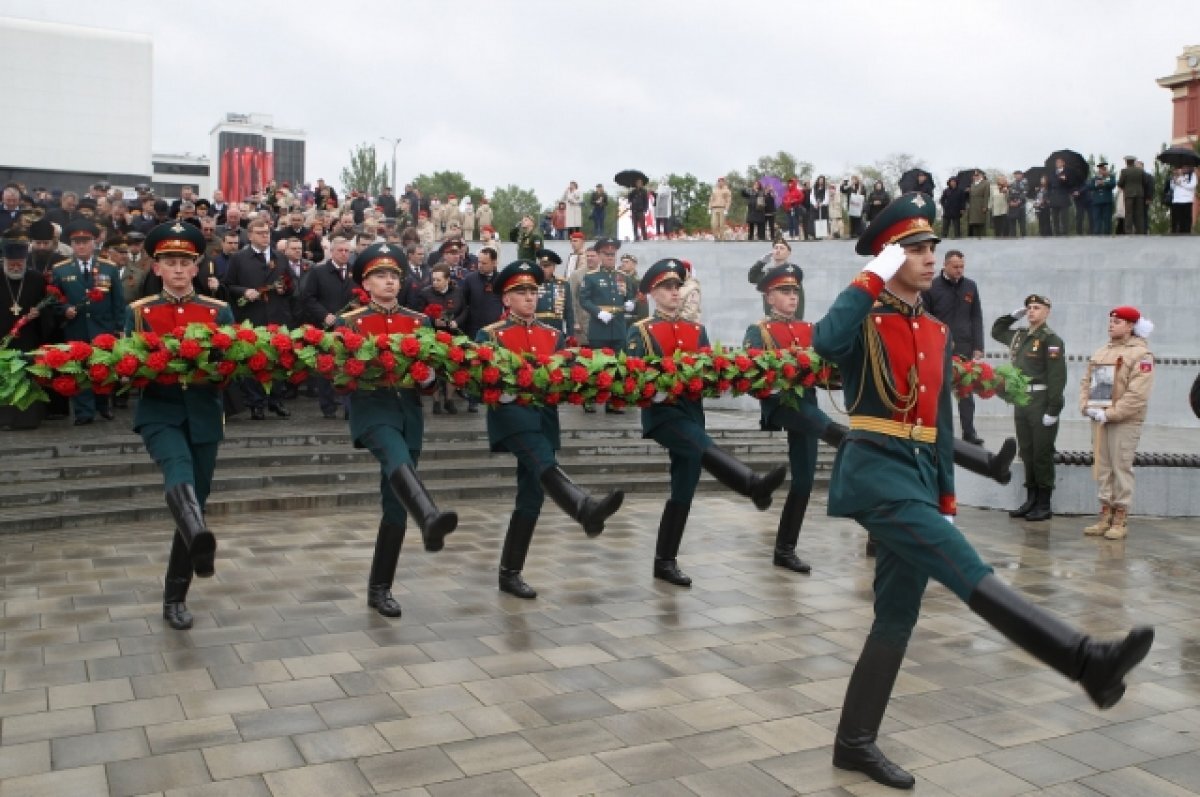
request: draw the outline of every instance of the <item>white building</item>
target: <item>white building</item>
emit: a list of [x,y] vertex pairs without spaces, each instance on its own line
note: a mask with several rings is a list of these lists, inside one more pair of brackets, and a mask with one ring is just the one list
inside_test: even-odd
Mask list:
[[293,188],[298,187],[304,180],[306,134],[303,130],[275,127],[272,115],[255,113],[249,114],[227,113],[224,120],[215,125],[210,132],[210,149],[212,189],[221,189],[228,201],[239,201],[260,190],[273,180],[278,186],[286,182]]
[[212,181],[210,177],[211,169],[208,157],[189,153],[181,154],[153,153],[152,158],[153,175],[151,189],[156,197],[175,199],[180,197],[184,186],[192,187],[197,197],[211,198]]
[[[151,165],[153,48],[149,35],[13,18],[0,18],[0,52],[4,56],[3,122],[0,126],[0,181],[18,181],[28,186],[80,191],[101,180],[124,187],[151,181]],[[100,76],[120,76],[115,81]]]

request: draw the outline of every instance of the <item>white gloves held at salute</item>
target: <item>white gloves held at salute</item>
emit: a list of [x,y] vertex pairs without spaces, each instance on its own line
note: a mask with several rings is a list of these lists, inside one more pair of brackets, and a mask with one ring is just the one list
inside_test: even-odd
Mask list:
[[1022,306],[1014,310],[1009,315],[1015,319],[1019,319],[1024,317],[1028,312],[1026,306]]
[[886,283],[895,275],[905,263],[906,255],[904,248],[898,244],[889,244],[882,249],[878,255],[868,262],[864,270],[874,274],[881,278]]

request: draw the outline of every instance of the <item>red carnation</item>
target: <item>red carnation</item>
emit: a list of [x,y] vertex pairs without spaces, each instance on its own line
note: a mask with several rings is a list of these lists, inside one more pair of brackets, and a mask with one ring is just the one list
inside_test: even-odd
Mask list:
[[561,393],[548,393],[543,398],[544,403],[548,406],[555,406],[559,404],[561,400]]
[[276,323],[269,323],[266,327],[267,332],[271,334],[276,333],[280,329],[280,325]]
[[203,348],[199,342],[194,339],[186,338],[180,341],[179,348],[179,355],[186,359],[195,359],[202,354]]
[[411,358],[417,357],[420,353],[420,341],[415,337],[406,337],[401,341],[400,348],[401,354],[406,357]]
[[564,371],[560,368],[555,368],[549,372],[549,382],[556,385],[560,384],[564,381],[565,377]]
[[442,317],[444,308],[438,304],[429,304],[424,311],[425,315],[434,320],[438,320]]
[[751,384],[750,380],[743,378],[739,378],[734,382],[734,386],[737,392],[742,393],[748,392],[750,390]]
[[377,359],[384,369],[390,371],[396,367],[396,359],[394,354],[390,351],[383,351],[378,355]]
[[69,355],[72,360],[80,361],[84,361],[91,355],[93,350],[90,344],[83,341],[73,341],[69,343],[70,354]]
[[221,332],[214,332],[209,340],[212,347],[220,351],[225,351],[232,345],[233,340],[228,334]]
[[643,359],[636,357],[626,357],[626,367],[629,372],[639,372],[645,370],[646,365]]
[[812,363],[810,358],[807,354],[801,353],[796,354],[796,359],[799,366],[803,368],[811,368]]
[[533,369],[525,367],[518,370],[516,376],[516,384],[522,388],[529,388],[533,383]]
[[171,335],[177,338],[182,338],[186,332],[186,328],[182,325],[178,325],[171,330]]
[[585,366],[575,365],[570,370],[570,377],[572,381],[580,385],[588,380],[588,371]]
[[696,360],[694,356],[689,355],[685,355],[681,358],[684,365],[690,366],[695,365]]
[[682,394],[684,390],[684,386],[683,382],[677,382],[672,383],[668,391],[672,396],[678,396]]
[[74,377],[70,375],[61,375],[51,380],[51,388],[57,393],[64,396],[69,397],[76,395],[79,391],[79,387]]
[[237,366],[235,362],[231,361],[223,361],[217,364],[217,371],[219,375],[226,378],[232,375]]
[[178,383],[179,379],[178,374],[170,373],[160,373],[155,379],[156,382],[163,385],[172,385]]
[[688,391],[694,393],[698,393],[702,391],[703,387],[703,380],[699,377],[692,377],[687,384]]
[[254,329],[248,328],[239,328],[236,333],[236,338],[240,341],[251,343],[257,342],[257,335]]
[[744,355],[739,355],[735,357],[734,362],[739,371],[744,372],[750,369],[753,364],[751,359]]
[[729,391],[731,387],[731,381],[722,379],[718,381],[717,386],[718,391],[722,393],[730,392]]
[[103,333],[96,337],[92,342],[95,347],[107,351],[111,351],[116,342],[116,338],[112,334]]
[[459,370],[452,374],[451,379],[455,386],[461,388],[467,385],[470,380],[470,375],[468,371],[464,370]]
[[755,395],[757,399],[765,399],[771,397],[771,389],[764,387],[757,391]]
[[287,379],[288,383],[293,384],[299,384],[307,380],[308,374],[303,371],[298,371],[289,375]]
[[807,387],[811,387],[816,383],[817,379],[816,374],[809,372],[802,378],[801,382],[802,386]]
[[496,388],[491,388],[483,390],[482,397],[483,402],[490,405],[494,405],[499,403],[502,395],[500,390]]
[[311,326],[305,328],[302,336],[304,341],[311,345],[317,345],[323,342],[324,338],[324,334],[321,329]]
[[677,365],[673,359],[663,359],[660,363],[660,368],[663,373],[668,374],[674,374],[677,370]]
[[593,355],[593,350],[588,347],[581,347],[578,352],[580,357],[589,358]]
[[444,344],[448,344],[452,342],[453,338],[448,332],[443,330],[435,332],[435,340],[440,343]]
[[97,303],[103,301],[105,292],[98,288],[92,288],[87,291],[86,296],[88,302]]
[[726,357],[718,356],[713,359],[713,367],[718,370],[723,370],[729,366],[730,362]]
[[370,301],[370,296],[363,288],[354,288],[353,291],[354,300],[362,305],[367,305]]
[[[61,303],[65,301],[65,296],[61,290],[57,286],[49,285],[46,288],[46,294]],[[50,277],[49,271],[46,278]]]
[[145,362],[147,367],[155,371],[161,371],[168,367],[170,360],[170,353],[164,350],[157,350],[147,355]]
[[798,372],[797,368],[790,364],[784,364],[782,367],[782,373],[785,379],[790,380],[794,379]]
[[494,357],[494,350],[488,346],[480,346],[476,348],[476,353],[479,360],[483,362],[491,362]]
[[263,384],[269,384],[275,379],[270,371],[261,371],[256,373],[252,376],[259,382]]
[[291,339],[286,335],[276,334],[270,338],[270,345],[279,352],[291,351],[293,347]]
[[279,364],[286,369],[290,369],[295,365],[296,357],[294,353],[290,352],[284,352],[279,355]]
[[615,354],[614,350],[609,347],[605,347],[601,349],[602,353],[609,356],[613,356]]
[[346,374],[352,377],[359,377],[365,372],[365,364],[363,361],[356,359],[348,359],[343,367]]
[[642,389],[641,394],[643,398],[651,398],[656,395],[657,389],[655,385],[651,383],[647,383]]
[[343,344],[348,351],[355,352],[363,345],[364,340],[363,336],[357,333],[349,331],[344,331],[342,335]]
[[777,377],[777,372],[773,369],[769,369],[763,372],[763,378],[768,385],[772,384],[776,381]]
[[979,394],[981,398],[986,399],[992,398],[996,395],[996,391],[991,389],[980,391]]
[[583,395],[577,392],[573,392],[568,395],[567,399],[569,404],[576,405],[580,405],[584,403],[584,399]]
[[321,354],[316,357],[316,368],[320,373],[327,374],[333,371],[336,365],[334,357],[328,354]]
[[763,353],[763,349],[759,348],[747,348],[747,354],[751,357],[757,357]]
[[637,384],[635,379],[628,377],[624,381],[624,393],[627,395],[632,395],[636,392]]
[[486,384],[494,384],[500,381],[501,377],[501,372],[496,366],[487,366],[482,371],[482,381]]
[[53,369],[58,369],[66,365],[71,359],[68,352],[58,348],[51,348],[46,351],[45,358],[45,362],[47,366]]
[[115,370],[119,377],[131,377],[136,372],[140,365],[139,361],[135,356],[126,354],[116,363]]
[[265,369],[269,366],[269,359],[262,351],[255,353],[247,359],[247,366],[254,371],[261,371]]
[[385,333],[381,333],[374,336],[373,340],[377,348],[386,349],[391,348],[391,340],[389,335]]
[[607,371],[602,371],[597,375],[596,382],[597,389],[606,390],[610,388],[613,382],[613,375]]
[[413,363],[409,370],[409,372],[413,379],[419,383],[424,383],[430,376],[432,372],[428,365],[422,362],[418,361]]
[[447,355],[450,360],[455,363],[462,363],[465,357],[465,353],[461,346],[452,346],[447,350]]
[[99,363],[91,366],[88,370],[88,376],[94,386],[102,383],[109,379],[111,372],[110,368],[106,364]]

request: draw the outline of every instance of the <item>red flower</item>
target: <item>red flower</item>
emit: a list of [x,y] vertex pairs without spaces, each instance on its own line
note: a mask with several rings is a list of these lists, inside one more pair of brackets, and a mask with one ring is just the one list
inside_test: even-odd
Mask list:
[[480,346],[476,348],[476,353],[479,360],[483,362],[491,362],[494,357],[494,350],[488,346]]
[[71,359],[68,352],[58,348],[51,348],[46,351],[45,358],[45,362],[47,366],[53,369],[58,369],[66,365]]
[[440,304],[430,304],[425,308],[424,312],[430,319],[437,320],[442,317],[444,309]]
[[466,386],[470,380],[470,375],[468,371],[464,370],[459,370],[452,374],[451,379],[455,386],[460,388]]
[[735,390],[740,393],[745,393],[749,391],[751,386],[750,380],[744,378],[740,378],[734,381]]
[[359,377],[365,372],[365,364],[363,361],[356,359],[348,359],[343,367],[346,374],[352,377]]
[[580,357],[586,358],[590,358],[593,354],[593,350],[588,347],[581,347],[578,352]]
[[677,381],[672,383],[668,391],[667,392],[674,396],[678,396],[683,393],[684,389],[684,383]]
[[217,364],[217,371],[219,375],[225,378],[231,376],[236,369],[237,365],[232,361],[223,361]]
[[756,392],[756,398],[763,399],[769,398],[771,394],[771,390],[765,387]]
[[435,340],[440,343],[444,344],[448,344],[452,342],[453,338],[449,333],[443,330],[440,330],[435,333]]
[[194,339],[186,338],[180,341],[179,348],[179,355],[186,359],[195,359],[202,354],[203,348],[199,342]]
[[119,377],[131,377],[136,372],[140,365],[139,360],[135,356],[127,354],[122,357],[116,364],[115,369]]
[[718,381],[717,386],[718,391],[722,393],[730,392],[729,391],[731,387],[731,381],[722,379]]
[[660,362],[660,368],[663,373],[668,374],[675,374],[677,371],[677,365],[673,359],[665,358]]
[[98,303],[104,300],[105,292],[98,288],[92,288],[87,291],[86,294],[87,301],[93,303]]
[[405,338],[401,341],[400,348],[401,354],[409,358],[417,357],[420,353],[420,341],[416,337],[410,336]]
[[69,397],[76,395],[79,391],[79,387],[74,376],[69,375],[61,375],[51,380],[51,388],[57,393],[64,396]]
[[747,354],[751,357],[758,357],[763,353],[763,349],[759,348],[751,348],[747,350]]
[[613,375],[607,371],[603,371],[597,374],[596,383],[597,388],[601,390],[606,390],[610,388],[613,382]]
[[548,393],[543,398],[544,403],[548,406],[555,406],[559,404],[561,400],[561,393]]
[[605,347],[601,349],[602,353],[609,356],[612,356],[616,353],[609,347]]
[[516,376],[516,384],[522,388],[529,388],[533,383],[533,370],[527,367],[518,369]]
[[254,378],[260,383],[265,384],[272,382],[274,378],[270,371],[261,371],[254,374]]
[[722,356],[718,356],[713,359],[713,367],[718,370],[723,370],[729,366],[730,362],[728,359]]
[[94,386],[102,383],[109,379],[112,370],[105,364],[99,363],[91,366],[88,370],[88,376]]
[[703,380],[699,377],[693,377],[688,381],[687,386],[688,391],[694,393],[700,393],[703,389]]
[[269,323],[266,327],[267,332],[271,334],[276,333],[280,329],[280,325],[273,323]]
[[690,366],[695,365],[696,360],[694,356],[689,355],[685,355],[681,358],[684,365]]
[[801,353],[796,353],[796,358],[798,365],[803,368],[811,368],[812,363],[811,359],[807,354]]
[[91,355],[93,350],[90,344],[83,341],[73,341],[69,343],[70,354],[69,355],[72,360],[80,361],[84,361]]
[[370,301],[370,296],[363,288],[354,288],[352,291],[355,301],[362,305],[367,305]]
[[565,378],[564,372],[562,368],[555,368],[549,372],[548,378],[550,383],[555,385],[562,384]]
[[646,367],[645,361],[641,358],[635,357],[626,357],[626,368],[630,373],[644,371]]
[[172,337],[181,338],[185,335],[186,331],[186,327],[180,325],[173,328],[171,332]]
[[647,398],[652,398],[656,395],[657,389],[654,384],[646,384],[642,389],[641,393],[642,397]]
[[763,378],[768,385],[774,384],[777,378],[777,374],[775,370],[769,369],[763,372]]
[[452,346],[447,350],[447,355],[450,360],[455,363],[462,363],[465,357],[465,353],[461,346]]
[[284,352],[279,355],[279,363],[283,368],[290,369],[295,365],[296,357],[294,353],[290,352]]
[[[65,301],[65,296],[61,290],[57,286],[51,285],[46,286],[46,294],[61,303]],[[49,272],[47,272],[47,279],[51,276]]]
[[343,344],[348,351],[355,352],[361,347],[364,341],[363,336],[357,333],[349,331],[344,331],[342,335]]
[[483,402],[490,405],[494,405],[500,403],[501,391],[497,387],[483,390],[482,397]]
[[319,329],[309,325],[304,331],[303,336],[303,340],[310,345],[317,345],[323,342],[324,338],[324,333]]
[[584,384],[588,379],[588,371],[586,367],[579,365],[574,365],[570,371],[570,377],[572,381],[578,384]]
[[92,342],[95,347],[106,351],[111,351],[116,342],[116,338],[112,334],[103,333],[96,337]]
[[165,385],[172,385],[178,383],[180,375],[172,373],[161,373],[154,379],[157,383]]
[[790,364],[784,364],[782,367],[782,373],[785,379],[790,380],[794,379],[798,373],[798,369],[794,366]]
[[636,380],[628,376],[624,381],[624,392],[627,396],[631,396],[636,392],[637,386]]
[[260,351],[249,357],[246,364],[253,371],[262,371],[269,366],[269,360],[266,354]]
[[221,332],[214,332],[209,340],[212,347],[220,351],[225,351],[232,345],[233,340],[228,334]]
[[582,405],[584,401],[584,398],[582,394],[575,392],[569,393],[567,399],[569,404],[576,405]]
[[334,357],[328,354],[321,354],[316,357],[316,367],[318,371],[323,374],[327,374],[333,371],[336,365]]
[[482,381],[486,384],[494,384],[500,381],[501,377],[501,372],[496,366],[487,366],[482,371]]
[[286,335],[280,334],[276,334],[270,338],[270,344],[278,352],[282,352],[291,351],[293,347],[291,339]]
[[391,343],[390,336],[385,333],[381,333],[374,336],[373,340],[377,348],[386,349],[391,348]]
[[751,359],[744,355],[739,355],[735,357],[734,362],[739,371],[744,373],[752,367],[753,363]]
[[425,382],[430,376],[432,372],[428,365],[422,362],[418,361],[413,363],[409,370],[409,372],[413,379],[419,383]]
[[396,359],[394,354],[390,351],[384,351],[376,357],[385,370],[390,371],[394,369],[396,365]]
[[159,371],[166,369],[170,361],[170,353],[164,350],[156,350],[147,355],[145,361],[145,365],[152,370]]
[[239,328],[236,333],[236,338],[240,341],[251,343],[257,342],[257,335],[254,329],[247,328]]
[[304,371],[297,371],[297,372],[290,374],[286,380],[291,384],[299,384],[307,380],[308,374]]
[[811,387],[816,383],[817,379],[816,375],[810,371],[802,378],[801,382],[802,386],[807,387]]

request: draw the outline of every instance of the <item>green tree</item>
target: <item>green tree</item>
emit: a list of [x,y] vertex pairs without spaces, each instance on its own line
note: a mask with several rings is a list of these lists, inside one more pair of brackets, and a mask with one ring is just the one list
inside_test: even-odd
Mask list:
[[672,201],[674,217],[686,232],[691,233],[708,229],[709,223],[708,203],[711,196],[712,188],[710,184],[702,182],[694,175],[688,173],[683,175],[671,174],[666,176],[666,181],[672,190]]
[[800,160],[794,155],[782,150],[774,155],[766,155],[759,158],[756,162],[747,167],[746,174],[750,183],[764,176],[773,176],[785,181],[789,178],[794,176],[801,180],[811,179],[814,171],[813,166],[810,162]]
[[541,204],[534,191],[511,184],[507,186],[495,188],[489,201],[493,208],[494,216],[493,224],[502,239],[507,240],[509,232],[518,224],[524,215],[531,215],[536,222],[540,222]]
[[862,165],[857,168],[868,185],[868,190],[875,180],[881,180],[884,184],[885,189],[893,196],[899,192],[899,181],[901,176],[910,169],[919,168],[928,170],[924,160],[907,153],[899,152],[890,154],[884,158],[876,160],[870,165]]
[[464,196],[471,195],[474,206],[478,206],[484,193],[481,189],[473,187],[470,181],[460,172],[440,171],[429,175],[424,174],[418,175],[410,183],[421,192],[422,197],[427,198],[436,197],[443,200],[451,193],[461,200]]
[[356,190],[363,192],[370,196],[375,196],[379,194],[383,186],[388,185],[388,169],[379,163],[374,145],[363,143],[358,145],[350,151],[350,163],[340,171],[340,180],[344,194]]

